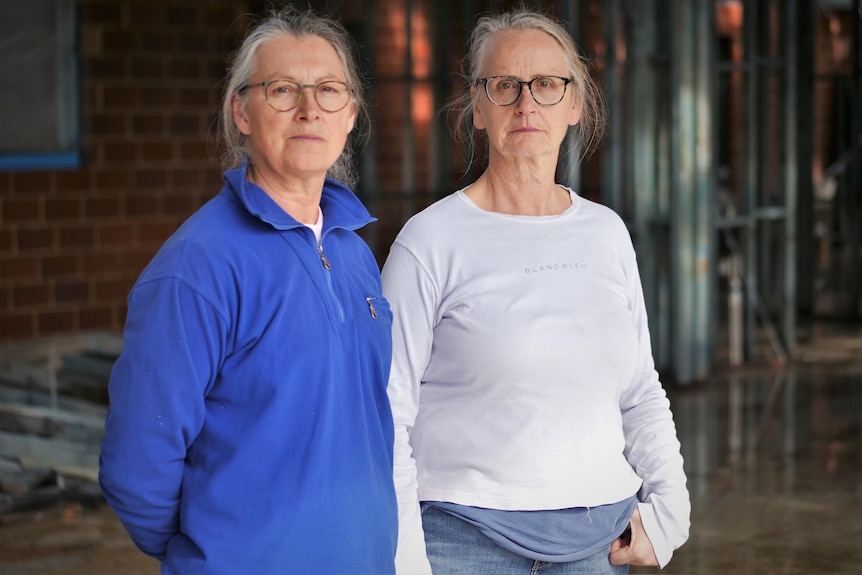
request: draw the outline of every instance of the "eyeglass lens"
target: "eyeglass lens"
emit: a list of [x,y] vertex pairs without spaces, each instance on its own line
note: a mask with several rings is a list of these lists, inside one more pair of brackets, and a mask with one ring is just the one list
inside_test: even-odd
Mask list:
[[[544,105],[554,105],[561,101],[565,93],[567,83],[561,78],[550,76],[539,76],[526,83],[532,96],[537,103]],[[486,86],[487,95],[492,102],[498,105],[510,105],[517,101],[521,93],[522,82],[513,77],[496,77],[487,79]]]
[[350,91],[348,85],[339,81],[329,81],[314,85],[303,86],[295,82],[284,80],[276,80],[266,86],[266,99],[273,108],[280,111],[287,111],[296,107],[303,96],[304,87],[313,88],[314,98],[322,110],[329,112],[339,111],[346,106],[350,98]]

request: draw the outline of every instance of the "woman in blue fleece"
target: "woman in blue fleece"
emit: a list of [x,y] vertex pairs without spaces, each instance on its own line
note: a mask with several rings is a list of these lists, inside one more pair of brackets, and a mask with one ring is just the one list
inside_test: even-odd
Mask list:
[[166,243],[146,268],[130,292],[123,350],[110,380],[110,406],[102,448],[100,482],[105,496],[142,552],[161,560],[162,574],[393,574],[398,512],[392,480],[393,425],[386,392],[391,353],[391,312],[382,295],[377,263],[356,230],[374,220],[344,182],[350,182],[347,136],[366,112],[348,34],[338,23],[289,7],[260,21],[248,34],[230,69],[221,113],[228,164],[221,193],[192,215]]

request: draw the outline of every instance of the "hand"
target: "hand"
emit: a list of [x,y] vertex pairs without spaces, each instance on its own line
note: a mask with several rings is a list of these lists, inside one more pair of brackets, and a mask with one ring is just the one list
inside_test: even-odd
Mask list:
[[658,566],[658,562],[652,545],[643,527],[639,510],[636,508],[630,520],[629,529],[619,538],[612,542],[609,557],[610,563],[614,565],[621,565],[628,564],[638,566]]

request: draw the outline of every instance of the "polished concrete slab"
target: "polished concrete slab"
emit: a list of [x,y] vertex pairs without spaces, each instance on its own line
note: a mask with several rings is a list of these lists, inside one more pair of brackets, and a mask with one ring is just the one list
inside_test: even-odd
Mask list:
[[[794,352],[794,361],[785,365],[767,365],[728,369],[700,384],[668,388],[686,461],[693,506],[691,537],[664,570],[633,568],[632,574],[659,573],[668,575],[846,575],[862,573],[862,331],[853,329],[836,333],[812,333],[809,342]],[[111,511],[103,505],[92,508],[61,501],[45,510],[0,516],[0,575],[157,575],[159,565],[136,551]]]
[[[667,575],[718,574],[832,575],[862,573],[862,377],[862,364],[855,361],[804,365],[778,369],[746,370],[724,375],[695,388],[670,390],[687,469],[693,509],[690,541],[679,550],[663,572]],[[659,573],[654,569],[633,569],[631,573]]]

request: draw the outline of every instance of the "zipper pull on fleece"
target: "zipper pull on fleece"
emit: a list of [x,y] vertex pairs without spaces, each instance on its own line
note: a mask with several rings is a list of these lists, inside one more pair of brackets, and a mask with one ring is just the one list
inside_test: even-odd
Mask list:
[[323,251],[323,249],[322,244],[318,243],[318,245],[317,250],[323,265],[325,269],[330,270],[331,266]]
[[364,299],[366,299],[370,312],[371,316],[373,319],[377,319],[378,315],[376,309],[374,305],[371,297],[367,297]]

